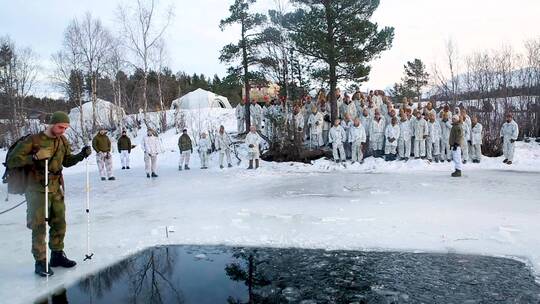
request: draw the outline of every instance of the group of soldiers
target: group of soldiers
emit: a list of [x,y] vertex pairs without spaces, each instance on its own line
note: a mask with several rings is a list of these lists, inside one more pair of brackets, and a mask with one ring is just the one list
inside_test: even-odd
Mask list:
[[[455,170],[452,176],[461,176],[461,166],[469,160],[475,163],[481,162],[482,126],[474,115],[471,119],[464,108],[451,109],[446,104],[438,114],[430,102],[424,107],[407,100],[397,110],[388,98],[371,91],[367,97],[358,92],[351,98],[346,94],[342,96],[337,91],[338,119],[330,121],[330,109],[326,94],[321,92],[314,103],[308,95],[302,104],[295,105],[287,117],[288,121],[313,149],[328,145],[332,146],[333,157],[336,162],[343,162],[348,158],[355,162],[362,162],[365,155],[370,153],[376,157],[384,157],[388,160],[422,158],[436,162],[454,161]],[[104,129],[100,129],[92,141],[92,148],[85,145],[78,154],[72,154],[70,146],[63,134],[70,126],[69,116],[63,112],[54,112],[46,130],[18,141],[7,155],[7,169],[23,169],[28,173],[25,194],[27,205],[27,227],[32,230],[32,251],[35,261],[35,273],[41,276],[51,276],[54,272],[50,267],[74,267],[77,263],[66,256],[63,242],[66,231],[63,176],[62,169],[76,164],[91,155],[93,147],[95,152],[100,174],[102,180],[114,180],[111,151],[111,142]],[[258,132],[264,123],[271,133],[271,122],[262,114],[283,113],[283,105],[276,103],[268,102],[264,109],[254,102],[253,123],[245,139],[248,150],[249,169],[259,168],[261,137]],[[142,142],[147,178],[157,177],[157,157],[163,150],[156,132],[149,128]],[[511,165],[514,157],[514,146],[519,134],[518,126],[509,112],[499,134],[503,143],[504,163]],[[219,152],[220,168],[224,168],[224,160],[226,156],[228,167],[232,167],[231,154],[234,144],[222,125],[213,142],[215,150]],[[185,128],[178,140],[180,155],[178,170],[189,170],[189,160],[194,146]],[[117,143],[123,169],[130,169],[129,156],[134,146],[124,130]],[[208,156],[212,151],[212,143],[203,132],[197,145],[202,169],[208,168]],[[50,226],[49,246],[52,251],[51,258],[47,260],[45,239],[47,226]],[[244,132],[243,116],[239,115],[238,133]],[[44,217],[46,196],[48,200],[48,218]],[[241,103],[236,111],[241,114],[245,105]],[[44,174],[47,163],[48,173]]]
[[[324,90],[320,90],[315,101],[309,95],[300,102],[294,105],[287,118],[289,123],[293,125],[303,136],[306,146],[311,149],[319,149],[330,145],[335,163],[344,162],[348,159],[354,162],[363,163],[364,157],[371,156],[389,161],[400,160],[406,161],[412,158],[425,159],[435,163],[459,159],[460,166],[468,162],[481,163],[482,149],[483,127],[476,116],[470,117],[465,107],[456,107],[452,109],[447,104],[437,112],[432,102],[419,103],[405,97],[400,106],[396,108],[390,98],[376,91],[371,91],[366,96],[361,92],[356,92],[352,96],[336,91],[337,118],[332,122],[329,97]],[[283,114],[286,105],[279,102],[266,100],[263,108],[253,99],[249,108],[252,126],[259,131],[264,123],[263,133],[269,137],[272,133],[272,115]],[[520,131],[510,112],[500,132],[503,141],[504,163],[511,165],[513,161],[514,145]],[[245,117],[245,100],[236,107],[239,134],[244,131]],[[460,132],[452,134],[453,125],[459,125]],[[454,155],[458,147],[460,151],[458,158]]]

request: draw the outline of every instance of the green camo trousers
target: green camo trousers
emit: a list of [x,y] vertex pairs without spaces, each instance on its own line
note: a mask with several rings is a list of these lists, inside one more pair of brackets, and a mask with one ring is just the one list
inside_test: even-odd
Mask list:
[[[32,230],[32,253],[36,261],[46,259],[46,254],[45,235],[46,231],[45,214],[45,192],[26,191],[25,195],[27,202],[27,227]],[[49,194],[49,248],[54,251],[64,250],[64,238],[66,230],[65,211],[64,198],[62,192],[54,192]]]

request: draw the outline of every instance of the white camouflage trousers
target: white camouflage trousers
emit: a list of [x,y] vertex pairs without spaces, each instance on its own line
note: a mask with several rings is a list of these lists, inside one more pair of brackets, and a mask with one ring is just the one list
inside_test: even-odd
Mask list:
[[464,161],[468,161],[469,159],[469,146],[468,142],[465,141],[462,150],[462,160]]
[[204,168],[208,167],[208,160],[209,156],[207,152],[208,151],[203,151],[199,152],[199,154],[201,163],[201,167],[205,167]]
[[452,158],[452,153],[451,149],[448,138],[447,140],[441,140],[441,160],[451,160]]
[[462,169],[461,149],[459,146],[455,149],[457,150],[452,150],[452,157],[455,169],[461,171]]
[[151,155],[147,153],[145,153],[144,157],[145,167],[145,171],[147,174],[154,173],[156,172],[157,168],[157,155]]
[[361,143],[352,143],[352,161],[355,162],[360,162],[363,160],[363,156],[362,147]]
[[338,160],[345,161],[345,152],[344,148],[343,143],[335,144],[337,143],[332,143],[333,155],[334,160]]
[[426,140],[424,139],[415,139],[414,144],[414,154],[415,158],[425,157],[426,155]]
[[438,157],[440,154],[440,140],[432,141],[431,138],[428,137],[426,141],[426,149],[427,159],[432,161],[433,157]]
[[400,158],[409,158],[411,154],[411,139],[406,139],[399,138],[398,141],[398,154]]
[[187,150],[189,151],[184,151],[180,152],[179,165],[179,167],[183,167],[184,165],[189,166],[190,157],[191,155],[191,151]]
[[245,119],[238,119],[237,122],[237,130],[239,134],[245,132]]
[[219,153],[219,160],[220,166],[223,166],[223,162],[225,155],[227,158],[227,163],[230,164],[231,164],[231,151],[228,149],[224,149],[226,150],[220,150]]
[[113,167],[113,163],[112,156],[110,152],[98,152],[96,155],[96,159],[100,176],[102,177],[109,178],[113,176],[112,167]]
[[472,160],[480,160],[481,158],[481,144],[473,144],[475,145],[471,145],[471,156]]
[[370,139],[370,146],[372,150],[383,150],[384,138],[385,137],[377,136],[372,136]]
[[510,142],[510,140],[504,139],[503,144],[503,154],[506,160],[507,159],[509,161],[513,161],[514,155],[514,151],[515,143]]
[[122,150],[120,153],[122,167],[129,167],[130,163],[130,152],[129,154],[128,150]]
[[391,154],[396,154],[397,152],[397,145],[391,145],[387,143],[385,146],[385,153],[386,155]]

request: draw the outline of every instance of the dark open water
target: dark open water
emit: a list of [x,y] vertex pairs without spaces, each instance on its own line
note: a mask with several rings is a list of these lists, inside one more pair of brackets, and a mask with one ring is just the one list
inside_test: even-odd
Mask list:
[[540,303],[540,287],[525,264],[509,259],[457,254],[423,254],[392,252],[328,251],[321,250],[256,248],[240,248],[205,246],[162,246],[145,250],[61,290],[37,303],[192,303],[196,304],[237,303],[451,303]]

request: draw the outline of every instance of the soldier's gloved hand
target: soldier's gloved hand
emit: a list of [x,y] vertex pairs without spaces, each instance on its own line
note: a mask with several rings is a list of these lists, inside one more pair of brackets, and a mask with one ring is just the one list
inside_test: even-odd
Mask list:
[[83,158],[87,158],[90,154],[91,156],[92,151],[90,146],[84,146],[80,152],[79,151],[79,155],[83,157]]
[[52,158],[52,150],[49,148],[41,148],[32,156],[33,160],[42,160],[49,159],[51,156]]
[[208,154],[212,154],[210,153],[212,152],[211,149],[208,149],[207,152]]
[[470,139],[468,142],[469,145],[472,145],[472,141]]
[[255,146],[252,144],[251,144],[247,147],[252,148]]
[[513,143],[517,140],[511,139],[510,138],[510,142]]

